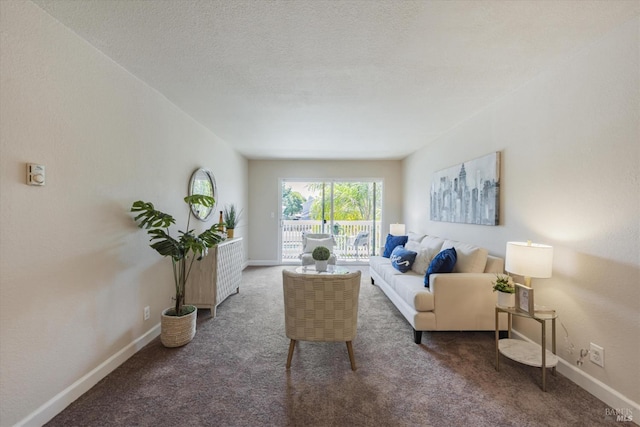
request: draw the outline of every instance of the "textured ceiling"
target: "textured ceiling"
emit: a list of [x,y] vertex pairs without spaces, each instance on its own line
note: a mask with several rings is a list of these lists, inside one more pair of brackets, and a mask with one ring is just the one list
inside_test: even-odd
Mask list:
[[41,8],[152,87],[249,158],[342,159],[398,159],[431,142],[439,136],[619,24],[640,14],[640,1],[358,1],[126,0],[33,0]]

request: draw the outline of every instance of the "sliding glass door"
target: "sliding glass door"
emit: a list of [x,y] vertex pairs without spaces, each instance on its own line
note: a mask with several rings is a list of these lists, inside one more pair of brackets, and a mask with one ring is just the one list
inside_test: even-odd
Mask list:
[[302,250],[302,233],[320,233],[333,235],[336,243],[334,250],[340,262],[368,262],[370,254],[375,253],[380,241],[380,220],[382,213],[382,182],[377,180],[363,181],[330,180],[320,181],[300,181],[284,179],[282,183],[281,199],[282,211],[281,222],[282,262],[296,261]]

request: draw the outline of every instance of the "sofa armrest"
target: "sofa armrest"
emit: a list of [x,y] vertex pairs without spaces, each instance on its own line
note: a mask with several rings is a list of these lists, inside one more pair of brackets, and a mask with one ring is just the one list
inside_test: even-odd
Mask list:
[[495,313],[496,297],[492,289],[492,283],[495,279],[495,273],[450,273],[448,274],[434,274],[430,276],[430,289],[434,296],[434,309],[438,330],[470,330],[469,325],[474,325],[476,330],[487,330],[495,326]]

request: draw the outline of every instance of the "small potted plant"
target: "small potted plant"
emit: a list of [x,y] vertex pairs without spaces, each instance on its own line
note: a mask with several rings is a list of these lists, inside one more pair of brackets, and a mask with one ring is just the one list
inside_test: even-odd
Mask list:
[[323,272],[327,270],[327,265],[331,254],[329,249],[324,246],[317,246],[312,252],[312,257],[315,261],[316,271]]
[[162,256],[170,257],[172,262],[175,288],[175,306],[164,310],[161,317],[161,342],[168,347],[177,347],[186,344],[192,340],[195,334],[197,310],[195,306],[184,305],[185,287],[194,262],[203,258],[207,253],[209,249],[224,239],[217,224],[197,235],[189,228],[192,205],[213,206],[215,201],[213,197],[197,194],[183,198],[189,206],[189,212],[185,231],[178,231],[178,237],[174,238],[170,234],[169,226],[175,223],[175,219],[170,215],[157,210],[152,203],[137,201],[132,204],[131,212],[139,213],[134,219],[140,228],[145,228],[151,239],[150,246]]
[[493,291],[498,293],[498,305],[505,307],[515,307],[515,288],[513,280],[509,275],[496,274],[496,279],[493,283]]
[[230,204],[224,208],[223,214],[224,220],[224,225],[226,229],[227,237],[230,239],[234,238],[234,230],[238,224],[243,211],[241,210],[238,211],[234,204]]

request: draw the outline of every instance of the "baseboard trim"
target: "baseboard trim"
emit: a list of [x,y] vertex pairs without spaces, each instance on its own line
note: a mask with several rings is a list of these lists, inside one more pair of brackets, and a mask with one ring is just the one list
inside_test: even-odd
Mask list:
[[282,265],[282,263],[276,260],[252,260],[248,261],[248,266],[275,266]]
[[159,323],[143,335],[129,344],[55,396],[14,426],[41,426],[52,419],[83,394],[136,353],[158,336],[160,335],[160,325]]
[[[623,411],[630,411],[634,416],[633,423],[638,425],[640,414],[640,404],[631,400],[614,389],[583,371],[579,369],[570,362],[558,357],[559,363],[557,367],[557,371],[570,380],[596,397],[601,400],[611,408]],[[512,330],[513,335],[521,339],[529,342],[533,342],[532,340],[515,330]]]

